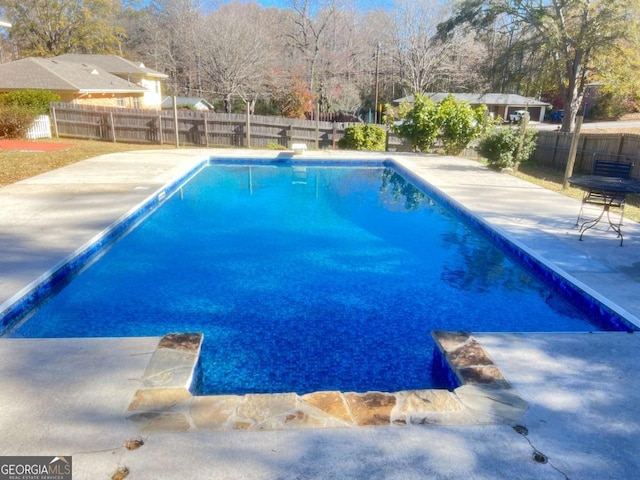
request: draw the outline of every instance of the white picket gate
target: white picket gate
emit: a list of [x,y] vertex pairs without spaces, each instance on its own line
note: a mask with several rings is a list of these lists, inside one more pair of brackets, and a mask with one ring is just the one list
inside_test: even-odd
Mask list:
[[52,137],[50,119],[48,115],[40,115],[34,122],[27,132],[25,136],[29,139],[50,138]]

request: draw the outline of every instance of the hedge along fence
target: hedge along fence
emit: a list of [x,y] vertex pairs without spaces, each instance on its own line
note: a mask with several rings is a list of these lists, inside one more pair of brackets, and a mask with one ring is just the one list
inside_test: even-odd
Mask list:
[[279,117],[238,114],[221,114],[208,112],[185,110],[159,110],[127,109],[58,103],[51,103],[51,112],[54,134],[59,137],[81,138],[116,142],[205,146],[224,145],[239,147],[266,147],[270,144],[276,144],[289,149],[293,143],[305,143],[311,148],[336,148],[338,142],[344,135],[346,127],[353,124],[302,120]]
[[[615,133],[609,134],[587,133],[582,132],[579,138],[574,169],[574,173],[588,173],[592,172],[594,160],[602,160],[633,163],[632,178],[640,178],[640,135],[635,134]],[[552,131],[539,131],[536,148],[532,157],[534,161],[543,166],[562,171],[565,169],[568,161],[569,151],[573,134],[569,133]]]

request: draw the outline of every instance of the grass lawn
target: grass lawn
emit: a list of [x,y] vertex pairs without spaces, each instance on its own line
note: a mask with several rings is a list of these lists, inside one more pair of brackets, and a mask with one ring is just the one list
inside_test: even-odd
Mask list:
[[[583,191],[579,189],[571,187],[562,190],[564,171],[560,171],[547,169],[534,164],[525,163],[520,166],[518,171],[515,175],[523,179],[557,192],[577,199],[581,199],[583,195]],[[624,217],[640,223],[640,195],[628,195],[624,213]]]
[[[43,143],[60,143],[73,145],[67,149],[48,152],[30,151],[0,150],[0,187],[58,168],[90,158],[105,154],[137,150],[162,149],[175,149],[172,145],[161,146],[103,142],[87,140],[69,139],[44,139]],[[523,164],[515,175],[523,179],[542,186],[546,188],[578,199],[582,197],[582,191],[574,188],[562,189],[563,172],[545,169],[533,164]],[[640,223],[640,196],[634,195],[629,197],[625,211],[625,217]]]
[[71,139],[46,139],[34,142],[49,143],[72,144],[71,148],[47,152],[42,151],[21,151],[0,149],[0,187],[5,186],[30,177],[90,158],[105,154],[137,150],[143,150],[163,148],[168,149],[176,147],[170,146],[146,145],[130,144]]

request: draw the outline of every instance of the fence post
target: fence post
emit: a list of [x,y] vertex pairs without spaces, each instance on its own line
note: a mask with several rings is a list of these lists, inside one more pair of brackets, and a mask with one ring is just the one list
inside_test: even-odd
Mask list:
[[315,132],[316,142],[315,140],[316,145],[316,149],[320,149],[319,127],[320,117],[320,107],[319,103],[316,103],[316,119]]
[[173,98],[173,110],[174,118],[175,140],[175,144],[176,148],[179,148],[179,132],[178,127],[179,127],[178,123],[177,104],[177,98],[175,95]]
[[245,131],[246,139],[246,147],[249,148],[251,147],[251,143],[250,122],[250,106],[248,101],[246,101],[246,133]]
[[620,156],[622,155],[624,148],[625,134],[623,133],[619,135],[621,136],[620,137],[617,150],[617,155]]
[[332,149],[336,150],[336,138],[337,134],[336,123],[335,120],[332,125]]
[[526,130],[528,125],[529,119],[529,113],[525,111],[525,113],[521,120],[521,125],[519,139],[515,154],[514,171],[517,172],[519,167],[519,157],[524,143],[524,139],[526,135]]
[[163,115],[158,115],[158,123],[159,141],[161,146],[163,146],[164,143],[163,138],[162,116]]
[[204,125],[205,143],[206,147],[209,147],[209,139],[208,124],[207,113],[205,112],[202,113],[203,117]]
[[389,128],[387,128],[385,134],[385,151],[388,152],[389,150],[389,145],[390,133]]
[[110,112],[109,115],[110,128],[111,132],[112,140],[113,143],[116,143],[116,138],[114,121],[113,112]]
[[52,115],[54,122],[54,130],[56,138],[59,138],[59,134],[57,122],[56,113],[55,107],[52,106],[51,109]]
[[[580,155],[577,162],[578,167],[578,171],[581,171],[580,170],[584,164],[584,156],[586,151],[587,137],[586,135],[581,135],[582,140],[581,145],[582,146],[578,146],[578,150],[580,153]],[[575,166],[576,164],[574,162],[574,169],[575,171]],[[576,151],[576,157],[577,155],[578,151],[577,153]]]
[[551,162],[554,167],[555,167],[556,154],[558,149],[558,145],[560,136],[560,132],[556,130],[555,135],[555,141],[553,150],[553,154]]

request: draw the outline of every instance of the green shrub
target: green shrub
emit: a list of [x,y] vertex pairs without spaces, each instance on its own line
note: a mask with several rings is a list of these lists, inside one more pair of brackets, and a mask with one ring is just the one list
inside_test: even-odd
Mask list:
[[28,130],[38,116],[38,112],[31,108],[26,108],[21,106],[0,104],[0,137],[9,138],[24,138]]
[[346,127],[345,132],[345,136],[338,141],[338,146],[342,149],[369,150],[380,151],[384,151],[386,147],[386,131],[380,126],[372,124],[365,124]]
[[519,164],[528,160],[535,149],[537,132],[535,129],[526,129],[520,150],[516,159],[516,153],[521,139],[522,133],[521,128],[507,128],[494,129],[480,141],[477,149],[481,156],[485,157],[491,165],[497,168],[512,168]]
[[4,94],[0,96],[0,105],[21,107],[34,110],[38,116],[39,115],[48,114],[50,110],[50,102],[59,102],[61,99],[59,95],[48,90],[34,90],[26,89]]
[[483,105],[475,109],[472,108],[468,102],[457,102],[454,96],[450,95],[439,103],[439,115],[441,119],[440,138],[442,142],[444,153],[448,155],[459,155],[469,144],[469,143],[480,135],[484,127],[486,112],[486,107]]
[[402,105],[400,111],[401,122],[394,127],[394,131],[401,137],[410,140],[413,146],[423,152],[427,152],[433,149],[437,142],[440,141],[445,154],[456,155],[463,151],[471,141],[480,135],[484,127],[486,107],[482,106],[474,109],[466,102],[456,100],[454,96],[450,95],[438,103],[433,102],[427,95],[415,94],[413,106]]
[[437,139],[441,124],[438,108],[437,104],[431,100],[428,96],[420,94],[414,94],[414,102],[412,106],[404,104],[400,106],[399,114],[401,122],[394,126],[394,131],[402,138],[408,139],[414,148],[424,152],[430,151]]

